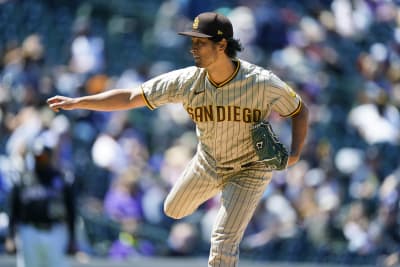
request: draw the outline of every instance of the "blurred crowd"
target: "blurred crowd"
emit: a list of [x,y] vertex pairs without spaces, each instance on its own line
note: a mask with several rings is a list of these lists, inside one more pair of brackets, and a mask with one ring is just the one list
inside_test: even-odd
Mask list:
[[[194,153],[196,146],[195,126],[180,106],[170,105],[151,112],[147,109],[107,113],[81,110],[55,113],[46,107],[45,99],[56,94],[75,96],[97,93],[114,88],[132,88],[155,75],[192,64],[188,41],[175,33],[185,28],[198,13],[215,9],[231,18],[236,33],[245,49],[238,57],[272,70],[292,86],[310,107],[310,130],[303,156],[299,163],[286,171],[276,172],[246,232],[242,245],[241,255],[263,260],[337,262],[362,264],[382,261],[387,267],[396,264],[400,247],[400,156],[400,8],[398,0],[316,0],[294,1],[241,0],[221,1],[203,0],[113,1],[112,5],[101,1],[60,1],[8,0],[0,2],[1,63],[0,68],[0,238],[7,236],[7,196],[13,184],[24,177],[34,141],[40,137],[54,150],[56,166],[73,174],[78,213],[76,234],[79,250],[87,254],[122,259],[129,257],[159,255],[208,255],[210,229],[219,203],[218,196],[205,203],[195,214],[178,221],[167,218],[162,211],[164,197]],[[271,121],[283,142],[289,145],[291,136],[288,122],[273,114]]]

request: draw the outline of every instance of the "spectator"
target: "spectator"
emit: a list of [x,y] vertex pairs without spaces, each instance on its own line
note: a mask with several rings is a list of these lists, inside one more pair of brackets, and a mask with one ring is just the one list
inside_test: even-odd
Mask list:
[[140,254],[151,254],[153,249],[150,243],[143,239],[137,237],[139,233],[145,236],[142,225],[144,223],[144,219],[142,207],[142,200],[143,194],[139,182],[139,171],[132,167],[130,167],[121,172],[121,174],[117,177],[116,177],[105,196],[104,205],[104,211],[108,218],[109,218],[117,225],[118,239],[113,241],[109,251],[110,258],[125,258]]
[[70,64],[71,70],[75,73],[81,74],[85,76],[89,76],[95,74],[99,74],[105,70],[104,51],[104,41],[102,37],[96,36],[91,32],[90,19],[82,17],[77,19],[74,26],[74,35],[75,35],[71,44],[71,56],[69,64]]
[[141,200],[142,195],[140,186],[138,182],[139,176],[138,171],[132,168],[128,168],[118,177],[116,177],[105,196],[104,205],[104,211],[113,220],[120,223],[123,230],[130,232],[135,232],[139,223],[140,223],[143,218],[143,214]]

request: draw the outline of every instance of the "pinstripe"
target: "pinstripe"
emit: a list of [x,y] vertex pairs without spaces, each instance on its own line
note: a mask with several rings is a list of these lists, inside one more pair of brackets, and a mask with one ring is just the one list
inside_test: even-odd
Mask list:
[[[166,214],[174,218],[181,218],[190,214],[201,204],[208,199],[214,196],[219,191],[218,184],[213,175],[215,172],[211,171],[210,168],[205,165],[200,165],[196,155],[188,165],[169,193],[164,203],[164,209]],[[203,172],[202,168],[206,168]]]
[[244,232],[248,223],[252,216],[265,189],[271,178],[271,173],[266,173],[261,169],[256,170],[248,170],[242,171],[226,178],[227,182],[224,185],[222,193],[222,207],[219,211],[214,226],[211,240],[211,244],[209,266],[233,267],[237,266],[238,248]]

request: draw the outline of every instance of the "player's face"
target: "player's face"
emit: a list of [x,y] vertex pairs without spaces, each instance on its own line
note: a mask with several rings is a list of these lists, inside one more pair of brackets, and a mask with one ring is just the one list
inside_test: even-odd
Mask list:
[[192,53],[195,63],[196,67],[206,68],[217,61],[218,57],[218,52],[216,44],[210,40],[206,38],[192,38],[192,44],[190,52]]

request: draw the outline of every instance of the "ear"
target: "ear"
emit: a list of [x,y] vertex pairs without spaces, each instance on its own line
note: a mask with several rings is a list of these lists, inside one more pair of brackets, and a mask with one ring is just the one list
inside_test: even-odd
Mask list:
[[224,52],[227,46],[227,41],[225,38],[223,39],[219,42],[218,43],[218,49],[223,52]]

